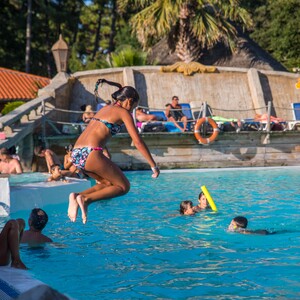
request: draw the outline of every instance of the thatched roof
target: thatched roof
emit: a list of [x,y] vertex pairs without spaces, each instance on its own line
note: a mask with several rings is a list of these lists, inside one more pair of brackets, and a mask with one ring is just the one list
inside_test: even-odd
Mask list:
[[[232,54],[225,45],[220,43],[205,52],[203,56],[197,61],[200,63],[205,65],[230,67],[249,68],[255,68],[264,70],[287,71],[285,67],[277,61],[250,38],[244,35],[240,34],[237,45],[236,51]],[[169,65],[180,61],[176,54],[172,52],[167,43],[167,39],[163,39],[153,47],[148,58],[149,63],[154,63],[160,65]]]

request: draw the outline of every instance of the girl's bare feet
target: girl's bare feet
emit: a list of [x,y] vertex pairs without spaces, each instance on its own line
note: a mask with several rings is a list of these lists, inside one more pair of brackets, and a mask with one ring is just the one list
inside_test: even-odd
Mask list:
[[81,210],[82,218],[83,225],[84,224],[86,224],[87,220],[87,205],[85,201],[83,199],[82,195],[78,194],[76,198],[76,200]]
[[75,222],[76,220],[77,215],[78,211],[78,204],[76,200],[76,197],[79,195],[76,193],[71,193],[69,196],[69,203],[68,212],[68,216],[72,222]]

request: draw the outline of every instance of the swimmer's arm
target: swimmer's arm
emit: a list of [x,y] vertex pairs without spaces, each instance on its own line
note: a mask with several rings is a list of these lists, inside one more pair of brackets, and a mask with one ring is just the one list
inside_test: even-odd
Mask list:
[[152,169],[153,173],[152,178],[157,178],[158,177],[160,172],[148,148],[138,133],[137,129],[134,124],[131,114],[125,111],[122,117],[122,120],[124,123],[129,134],[130,135],[135,146],[147,161]]

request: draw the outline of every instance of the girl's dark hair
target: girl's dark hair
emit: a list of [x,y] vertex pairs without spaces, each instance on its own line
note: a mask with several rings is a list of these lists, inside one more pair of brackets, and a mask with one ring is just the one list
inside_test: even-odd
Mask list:
[[132,102],[138,102],[139,100],[139,95],[135,88],[134,88],[130,86],[125,86],[115,92],[111,95],[114,100],[119,101],[123,101],[129,98],[130,98],[134,101]]
[[134,88],[131,86],[126,86],[122,87],[122,85],[116,82],[110,81],[107,80],[102,78],[103,79],[98,79],[96,84],[95,91],[96,93],[98,89],[98,86],[103,84],[104,83],[114,86],[118,88],[120,88],[110,96],[116,101],[124,101],[129,98],[130,98],[134,101],[132,102],[138,102],[139,100],[139,95],[135,88]]

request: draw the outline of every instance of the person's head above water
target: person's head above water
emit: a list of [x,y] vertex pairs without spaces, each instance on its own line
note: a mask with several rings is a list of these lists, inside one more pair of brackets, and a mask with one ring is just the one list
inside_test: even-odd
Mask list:
[[242,216],[238,216],[234,218],[233,218],[228,228],[229,231],[234,231],[242,229],[246,229],[248,224],[248,219]]
[[47,213],[43,210],[39,208],[33,208],[29,217],[28,223],[30,227],[38,231],[42,231],[45,227],[48,221],[48,217]]
[[193,203],[194,202],[187,200],[180,202],[180,210],[179,208],[180,214],[185,215],[192,215],[196,213],[193,210]]

